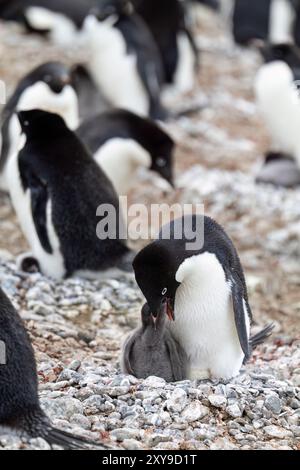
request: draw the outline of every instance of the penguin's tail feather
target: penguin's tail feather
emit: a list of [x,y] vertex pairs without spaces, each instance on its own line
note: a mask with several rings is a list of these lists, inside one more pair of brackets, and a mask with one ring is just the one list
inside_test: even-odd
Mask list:
[[111,448],[108,445],[93,441],[80,436],[74,435],[71,433],[58,429],[51,424],[51,422],[45,414],[40,408],[37,408],[32,410],[20,419],[18,419],[17,426],[20,430],[32,438],[42,438],[51,446],[56,445],[61,447],[66,450],[84,450],[93,449],[102,450]]
[[274,324],[272,323],[268,325],[256,334],[250,337],[250,344],[252,348],[253,349],[262,344],[270,337],[272,333],[274,328]]

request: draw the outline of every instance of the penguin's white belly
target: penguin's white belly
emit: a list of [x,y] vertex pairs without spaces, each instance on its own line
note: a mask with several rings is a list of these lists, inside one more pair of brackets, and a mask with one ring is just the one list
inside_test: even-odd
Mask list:
[[45,275],[58,279],[64,278],[65,273],[65,269],[63,257],[60,251],[59,242],[52,223],[52,219],[51,200],[48,200],[46,212],[47,216],[47,230],[48,236],[52,250],[51,254],[46,252],[42,246],[36,231],[31,209],[31,201],[30,190],[24,191],[21,182],[18,161],[18,155],[14,154],[8,163],[7,175],[11,199],[23,232],[31,248],[32,254],[38,261],[42,271]]
[[138,71],[136,57],[127,53],[125,40],[122,35],[117,29],[105,23],[94,23],[94,18],[87,18],[85,27],[87,32],[91,54],[89,65],[90,71],[95,81],[104,95],[114,106],[130,110],[140,115],[146,116],[149,114],[150,106],[146,90],[140,77]]
[[186,260],[187,264],[194,264],[193,275],[188,274],[188,278],[178,287],[175,300],[175,322],[170,324],[171,330],[186,352],[189,362],[188,374],[190,379],[196,379],[217,378],[228,379],[238,374],[243,362],[244,354],[241,348],[235,323],[231,295],[230,285],[226,282],[223,270],[214,254],[205,253]]
[[195,55],[189,40],[185,33],[179,33],[177,38],[178,56],[178,62],[176,70],[174,79],[175,85],[178,91],[182,93],[190,92],[193,88],[195,83],[195,68],[196,64]]
[[148,168],[151,164],[151,157],[137,142],[132,139],[114,138],[109,140],[103,145],[99,149],[95,154],[94,157],[96,161],[106,174],[114,186],[118,195],[126,195],[132,187],[137,179],[138,169],[140,167]]
[[293,43],[293,24],[295,17],[294,9],[290,1],[284,0],[272,0],[270,12],[269,41],[272,44],[278,44]]
[[13,115],[10,120],[8,128],[8,133],[9,145],[7,159],[0,175],[0,190],[7,192],[9,189],[7,178],[7,164],[11,156],[17,152],[20,144],[21,134],[21,127],[18,120],[17,116]]

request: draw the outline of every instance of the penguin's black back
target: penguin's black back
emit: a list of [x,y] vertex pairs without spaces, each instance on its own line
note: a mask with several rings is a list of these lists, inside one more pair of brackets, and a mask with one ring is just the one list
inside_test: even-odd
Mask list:
[[236,42],[242,45],[247,45],[251,40],[256,39],[266,40],[268,38],[271,2],[273,0],[261,0],[257,1],[249,0],[235,0],[233,16],[233,34]]
[[89,119],[82,123],[76,132],[79,138],[85,143],[92,153],[95,153],[104,143],[113,138],[134,139],[143,147],[151,152],[164,156],[169,154],[174,145],[172,139],[155,123],[149,119],[141,117],[127,110],[119,109],[115,109],[100,114]]
[[[65,260],[67,276],[78,270],[97,270],[112,267],[124,255],[128,254],[129,250],[122,241],[111,239],[99,240],[96,234],[96,228],[101,219],[96,216],[97,207],[102,204],[109,204],[115,208],[117,217],[117,227],[119,218],[119,201],[112,184],[74,133],[68,129],[63,120],[59,116],[41,111],[31,111],[37,115],[37,121],[33,129],[33,134],[27,135],[27,142],[19,155],[19,166],[23,187],[25,191],[29,186],[34,194],[36,182],[40,192],[44,191],[46,199],[50,198],[52,202],[52,221],[60,242],[60,247]],[[20,113],[26,121],[27,113]]]
[[33,350],[27,333],[24,327],[23,322],[2,290],[0,288],[0,340],[5,343],[6,353],[6,364],[0,365],[0,424],[9,425],[13,427],[18,427],[18,423],[24,419],[25,410],[28,415],[41,412],[38,399],[37,389],[38,385],[37,380],[37,374]]
[[150,29],[159,47],[164,67],[164,71],[166,83],[172,83],[178,60],[177,35],[180,30],[186,30],[184,18],[184,9],[178,0],[166,0],[162,1],[158,0],[134,0],[134,4],[137,12],[144,20]]

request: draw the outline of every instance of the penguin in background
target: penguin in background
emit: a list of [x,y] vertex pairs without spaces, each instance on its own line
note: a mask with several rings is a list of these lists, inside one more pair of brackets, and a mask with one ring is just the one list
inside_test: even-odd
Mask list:
[[24,25],[28,32],[37,33],[49,38],[54,42],[60,45],[67,46],[72,46],[80,37],[80,33],[84,20],[91,9],[99,4],[102,0],[10,0],[5,2],[0,8],[0,18],[9,21],[15,21]]
[[289,155],[283,153],[277,152],[268,152],[265,157],[264,162],[256,177],[256,182],[263,184],[271,184],[274,186],[279,187],[292,188],[300,185],[300,168],[297,164],[294,158]]
[[115,109],[98,115],[84,122],[76,131],[78,136],[86,145],[94,156],[95,160],[108,177],[119,195],[126,195],[133,186],[138,178],[138,170],[142,168],[151,170],[158,174],[173,187],[173,160],[174,142],[162,128],[154,122],[126,110]]
[[293,72],[286,63],[280,61],[276,61],[263,65],[260,69],[257,74],[254,87],[258,109],[264,121],[272,141],[272,151],[283,153],[295,158],[297,164],[300,165],[300,141],[299,137],[300,119],[300,100],[299,93],[294,82]]
[[159,0],[134,0],[133,2],[137,12],[145,21],[152,33],[158,45],[163,62],[165,80],[165,84],[176,91],[182,93],[187,93],[193,90],[195,85],[196,73],[198,66],[198,52],[193,33],[186,20],[185,11],[185,6],[178,0],[164,0],[163,2]]
[[233,23],[233,35],[236,42],[242,45],[247,45],[256,40],[267,41],[273,44],[289,43],[293,42],[293,24],[295,20],[295,12],[293,0],[261,0],[257,1],[249,0],[234,0],[232,21]]
[[149,307],[146,303],[142,309],[141,314],[142,326],[129,335],[124,344],[121,359],[121,364],[122,372],[136,377],[142,379],[151,376],[156,376],[164,379],[168,382],[174,382],[186,379],[186,365],[187,359],[184,351],[176,340],[172,336],[167,326],[167,318],[164,312],[160,311],[156,318],[152,315]]
[[31,438],[43,438],[51,445],[57,445],[67,449],[89,449],[93,446],[100,450],[107,447],[98,443],[90,442],[81,437],[55,428],[40,406],[38,395],[38,378],[34,353],[29,336],[19,315],[8,298],[0,287],[0,340],[4,346],[5,360],[0,362],[0,425],[10,428]]
[[[252,317],[243,270],[236,250],[231,240],[220,225],[207,216],[193,215],[178,219],[163,227],[157,239],[138,253],[133,262],[136,280],[149,306],[152,315],[157,316],[162,310],[169,318],[170,322],[168,326],[173,336],[184,350],[188,359],[187,379],[230,379],[238,374],[243,364],[251,357],[252,343],[250,339],[250,328]],[[269,335],[271,326],[261,332],[261,338]]]
[[99,6],[93,10],[84,22],[83,31],[83,40],[90,53],[87,66],[89,72],[103,95],[113,107],[124,108],[143,116],[149,116],[155,119],[166,119],[166,113],[161,104],[161,88],[163,81],[163,70],[160,55],[154,39],[143,20],[134,11],[132,5],[128,0],[103,0]]
[[15,112],[37,108],[61,115],[71,129],[77,128],[79,124],[78,99],[72,83],[71,71],[64,65],[58,62],[48,62],[35,68],[20,81],[11,97],[4,108],[0,120],[0,189],[4,191],[8,191],[6,173],[7,163],[11,155],[17,152],[21,133],[21,128]]
[[285,44],[267,44],[260,48],[260,51],[265,63],[268,63],[276,61],[282,61],[286,63],[291,69],[293,73],[295,80],[300,80],[300,50],[296,45],[292,44]]
[[61,279],[65,277],[75,275],[92,279],[111,275],[112,271],[131,272],[132,253],[125,243],[126,233],[119,207],[119,201],[111,183],[78,138],[66,125],[60,116],[39,110],[18,112],[22,133],[22,148],[9,160],[8,177],[11,199],[22,229],[33,252],[21,257],[21,268],[36,264],[42,273],[55,279]]

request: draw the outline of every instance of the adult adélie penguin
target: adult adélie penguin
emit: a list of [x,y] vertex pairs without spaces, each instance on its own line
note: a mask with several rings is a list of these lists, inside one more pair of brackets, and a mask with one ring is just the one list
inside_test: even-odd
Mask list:
[[[250,328],[252,317],[243,270],[236,250],[231,240],[220,225],[209,217],[197,215],[180,218],[163,227],[158,239],[146,247],[136,256],[133,265],[137,282],[145,297],[153,315],[157,315],[162,309],[170,319],[169,327],[174,337],[184,349],[188,359],[188,379],[205,379],[209,378],[228,379],[238,374],[244,362],[251,357],[253,339],[250,339]],[[263,331],[263,336],[269,334],[270,327]]]

